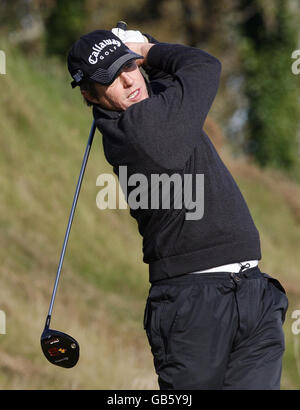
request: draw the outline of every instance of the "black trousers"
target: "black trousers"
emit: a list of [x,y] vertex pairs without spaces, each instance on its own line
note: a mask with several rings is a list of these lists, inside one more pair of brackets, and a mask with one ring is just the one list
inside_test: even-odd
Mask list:
[[144,314],[144,325],[151,348],[160,389],[196,389],[267,390],[280,389],[282,358],[285,348],[284,335],[282,327],[288,306],[288,300],[284,290],[279,281],[262,272],[256,267],[239,273],[213,273],[190,274],[159,281],[151,285]]

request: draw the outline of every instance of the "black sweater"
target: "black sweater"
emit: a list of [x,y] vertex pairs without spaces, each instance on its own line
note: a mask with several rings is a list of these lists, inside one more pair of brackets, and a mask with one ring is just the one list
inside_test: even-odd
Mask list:
[[[221,68],[219,60],[202,50],[177,44],[157,43],[149,51],[145,69],[149,79],[148,88],[150,97],[129,107],[126,111],[121,112],[105,110],[95,105],[93,111],[97,126],[103,137],[103,144],[105,156],[118,176],[120,166],[126,166],[128,178],[135,173],[143,174],[149,182],[149,190],[144,192],[151,197],[151,174],[181,175],[183,180],[185,174],[193,175],[193,185],[197,174],[204,174],[204,215],[199,219],[188,219],[186,207],[183,202],[180,210],[175,207],[171,197],[171,209],[130,209],[131,215],[137,220],[139,231],[143,238],[143,261],[149,265],[150,282],[225,264],[261,258],[259,235],[240,190],[203,129],[204,122],[217,92]],[[134,187],[128,187],[128,195]],[[150,41],[156,41],[150,37]]]

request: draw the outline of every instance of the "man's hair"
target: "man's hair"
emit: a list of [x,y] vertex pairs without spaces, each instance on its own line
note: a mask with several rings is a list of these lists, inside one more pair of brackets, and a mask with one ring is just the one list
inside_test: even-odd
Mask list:
[[[89,93],[93,98],[98,98],[98,93],[96,88],[95,81],[88,79],[84,79],[80,84],[80,89],[85,91]],[[84,100],[88,106],[92,106],[93,104],[93,102],[89,101],[87,98],[83,97]]]

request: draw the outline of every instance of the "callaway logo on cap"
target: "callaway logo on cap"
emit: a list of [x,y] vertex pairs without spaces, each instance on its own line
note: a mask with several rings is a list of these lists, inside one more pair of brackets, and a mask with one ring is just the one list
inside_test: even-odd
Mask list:
[[133,52],[116,36],[111,31],[103,30],[97,30],[83,36],[73,44],[68,55],[68,68],[73,80],[71,84],[73,88],[80,84],[83,79],[88,78],[104,85],[108,85],[112,83],[117,76],[124,64],[129,60],[143,58],[142,56]]

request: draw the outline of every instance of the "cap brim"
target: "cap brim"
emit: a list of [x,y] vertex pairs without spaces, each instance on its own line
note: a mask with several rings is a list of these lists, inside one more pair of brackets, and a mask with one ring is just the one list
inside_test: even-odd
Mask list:
[[135,53],[131,51],[129,51],[129,52],[123,55],[119,58],[107,69],[98,68],[93,74],[90,78],[91,79],[103,85],[108,85],[112,83],[118,74],[124,64],[128,61],[135,59],[143,59],[144,57]]

